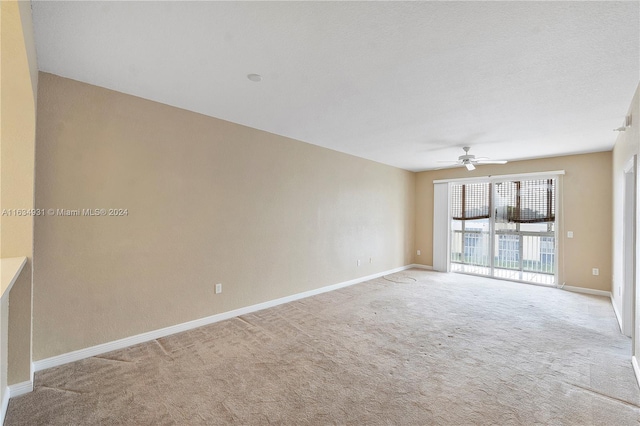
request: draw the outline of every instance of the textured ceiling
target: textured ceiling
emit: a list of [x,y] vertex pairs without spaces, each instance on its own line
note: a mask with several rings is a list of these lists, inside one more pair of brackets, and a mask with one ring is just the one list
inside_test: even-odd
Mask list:
[[[621,125],[640,76],[640,2],[158,2],[61,2],[37,1],[32,3],[39,67],[43,71],[168,104],[410,170],[424,170],[442,166],[436,161],[455,159],[468,144],[477,156],[513,160],[611,149],[617,135],[611,130]],[[247,73],[261,74],[264,80],[258,84],[247,79]]]

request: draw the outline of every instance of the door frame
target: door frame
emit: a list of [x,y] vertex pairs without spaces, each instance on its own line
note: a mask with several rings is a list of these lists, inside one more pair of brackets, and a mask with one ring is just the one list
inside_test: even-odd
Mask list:
[[636,304],[636,228],[637,160],[637,156],[633,155],[628,161],[624,168],[623,224],[623,276],[621,300],[621,330],[623,334],[633,339],[632,345],[635,353],[635,340],[634,325],[637,320],[635,313]]
[[[489,218],[490,238],[490,275],[480,275],[485,277],[548,287],[559,287],[559,269],[560,247],[558,243],[559,227],[562,222],[561,212],[562,200],[562,177],[566,172],[563,170],[554,171],[498,175],[492,175],[468,178],[458,178],[433,181],[434,187],[434,231],[442,232],[443,228],[446,229],[446,262],[444,258],[436,262],[435,253],[439,251],[442,258],[442,247],[436,247],[436,240],[434,236],[434,269],[440,271],[447,272],[451,271],[451,217],[450,213],[451,197],[451,184],[468,184],[486,182],[491,183],[492,199],[495,199],[496,183],[517,180],[533,180],[554,179],[556,183],[556,215],[554,229],[554,284],[546,284],[529,281],[508,279],[494,276],[495,234],[495,216],[493,210]],[[446,267],[435,268],[436,263],[446,263]],[[446,188],[446,203],[443,199],[443,188]],[[439,186],[441,195],[436,195],[436,190]],[[443,214],[444,204],[446,204],[447,214]],[[446,217],[447,223],[442,220]],[[477,274],[462,272],[471,275]],[[440,242],[445,238],[439,238]]]
[[[552,171],[536,172],[512,174],[496,175],[490,175],[466,178],[439,179],[433,181],[434,190],[433,209],[433,269],[442,272],[450,272],[450,241],[451,229],[450,206],[450,183],[471,183],[489,180],[498,180],[538,178],[556,178],[561,184],[562,180],[561,177],[565,174],[565,170],[554,170]],[[557,189],[557,196],[556,215],[561,216],[562,203],[562,183]],[[556,270],[558,272],[559,258],[563,247],[557,245],[556,250]],[[558,225],[562,225],[562,218],[559,217],[560,221],[556,220]],[[560,275],[556,272],[556,283]],[[536,285],[535,283],[526,282],[526,283]],[[556,242],[558,234],[556,230]]]

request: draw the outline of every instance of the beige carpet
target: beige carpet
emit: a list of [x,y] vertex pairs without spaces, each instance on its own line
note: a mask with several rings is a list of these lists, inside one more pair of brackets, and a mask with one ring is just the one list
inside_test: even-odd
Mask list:
[[619,333],[609,299],[545,288],[460,275],[411,270],[336,291],[37,373],[35,391],[10,401],[5,425],[128,425],[253,424],[454,425],[488,424],[599,425],[640,425],[640,394],[630,363],[630,340]]

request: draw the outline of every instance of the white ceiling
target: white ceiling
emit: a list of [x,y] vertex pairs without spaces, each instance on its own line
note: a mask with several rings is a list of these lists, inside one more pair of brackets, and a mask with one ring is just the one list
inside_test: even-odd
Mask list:
[[[475,155],[512,160],[612,149],[616,134],[611,130],[621,125],[640,77],[640,2],[170,2],[66,2],[34,1],[32,6],[40,70],[242,124],[413,171],[440,167],[438,160],[454,160],[468,144]],[[264,76],[259,84],[247,79],[249,72]]]

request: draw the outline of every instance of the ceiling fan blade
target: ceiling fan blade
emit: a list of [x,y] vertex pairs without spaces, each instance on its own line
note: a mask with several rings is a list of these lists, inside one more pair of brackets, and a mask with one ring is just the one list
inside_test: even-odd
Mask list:
[[477,160],[476,163],[479,164],[505,164],[509,161],[505,160]]
[[475,155],[469,153],[470,147],[463,147],[465,154],[458,157],[458,161],[450,161],[438,160],[435,162],[440,163],[462,166],[466,167],[469,172],[476,169],[475,165],[490,164],[506,164],[508,160],[491,160],[487,157],[475,157]]

